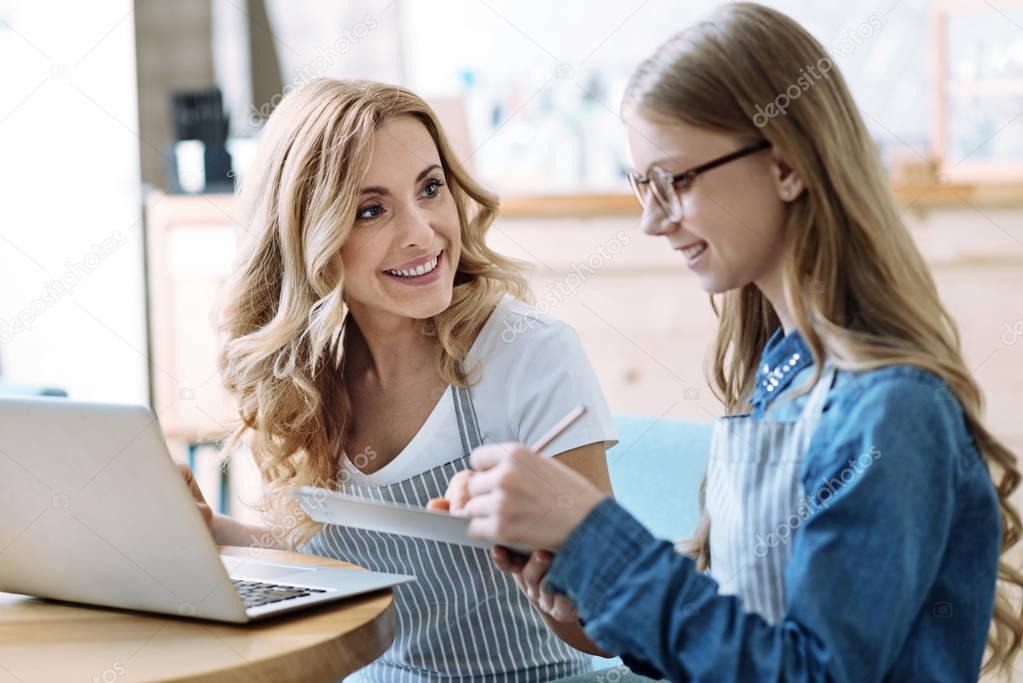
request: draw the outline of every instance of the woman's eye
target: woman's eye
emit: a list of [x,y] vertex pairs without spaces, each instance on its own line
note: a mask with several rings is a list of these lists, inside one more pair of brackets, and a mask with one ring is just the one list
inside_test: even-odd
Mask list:
[[378,217],[383,213],[383,208],[379,205],[371,205],[358,210],[357,215],[357,219],[362,220],[370,220]]
[[423,191],[423,195],[427,197],[435,197],[439,192],[441,187],[443,187],[444,183],[435,179],[430,179],[424,187]]

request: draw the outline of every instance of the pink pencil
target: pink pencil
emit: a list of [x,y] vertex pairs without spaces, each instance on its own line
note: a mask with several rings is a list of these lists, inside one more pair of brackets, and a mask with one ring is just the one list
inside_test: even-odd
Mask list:
[[548,432],[531,446],[531,450],[537,453],[541,453],[544,449],[567,429],[586,413],[586,407],[581,405],[573,409],[567,414]]

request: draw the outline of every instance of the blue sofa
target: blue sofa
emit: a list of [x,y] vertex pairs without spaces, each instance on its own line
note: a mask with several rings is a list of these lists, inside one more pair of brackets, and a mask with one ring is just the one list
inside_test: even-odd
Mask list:
[[694,531],[698,521],[697,489],[705,470],[710,447],[711,423],[703,421],[681,421],[638,416],[615,416],[620,442],[608,452],[607,458],[612,483],[617,501],[631,512],[657,536],[674,539],[688,536]]

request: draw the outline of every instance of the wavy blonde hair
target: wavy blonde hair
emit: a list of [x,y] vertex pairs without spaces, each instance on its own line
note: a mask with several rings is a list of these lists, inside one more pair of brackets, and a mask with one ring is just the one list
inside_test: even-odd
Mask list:
[[[757,4],[740,3],[723,6],[708,19],[672,37],[636,69],[628,85],[622,110],[638,112],[652,120],[674,121],[729,134],[751,142],[764,137],[806,182],[806,190],[792,206],[788,219],[784,278],[787,304],[816,361],[815,383],[826,354],[842,369],[864,371],[895,364],[911,365],[935,374],[947,383],[960,403],[969,429],[992,472],[1001,508],[1002,548],[996,604],[984,673],[995,668],[1005,674],[1019,649],[1023,635],[1023,616],[1014,600],[1023,582],[1023,575],[1003,558],[1020,537],[1020,517],[1009,498],[1021,481],[1014,454],[981,424],[982,395],[963,360],[956,325],[940,301],[931,274],[897,212],[879,156],[842,77],[826,51],[806,30],[784,14]],[[709,381],[729,414],[746,410],[754,387],[758,362],[769,338],[781,325],[769,301],[753,283],[710,299],[720,323],[710,358]],[[695,537],[683,546],[704,570],[710,564],[709,521],[704,511]],[[766,106],[794,85],[799,92],[784,113]],[[825,77],[810,81],[812,64],[828,70]]]
[[262,508],[274,524],[271,528],[276,539],[295,547],[318,529],[291,500],[290,490],[303,485],[337,488],[340,472],[339,459],[352,426],[350,399],[342,374],[348,313],[343,297],[344,270],[339,254],[355,220],[360,185],[370,165],[376,129],[398,116],[413,116],[423,124],[435,142],[460,221],[461,249],[450,307],[422,324],[423,333],[435,346],[437,368],[444,381],[462,387],[471,381],[460,365],[503,292],[524,297],[526,289],[517,264],[486,247],[485,234],[498,213],[498,198],[478,185],[459,164],[433,111],[420,97],[401,87],[365,81],[317,79],[288,95],[270,117],[242,193],[245,231],[251,235],[221,296],[215,322],[222,339],[217,365],[224,385],[236,400],[240,422],[224,444],[225,455],[244,442],[251,451],[265,484]]

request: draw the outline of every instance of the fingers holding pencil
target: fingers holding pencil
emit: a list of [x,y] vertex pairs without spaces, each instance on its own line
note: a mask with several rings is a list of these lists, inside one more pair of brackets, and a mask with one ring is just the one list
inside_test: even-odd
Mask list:
[[580,407],[567,414],[553,429],[530,448],[515,443],[486,445],[475,450],[469,459],[474,471],[465,484],[469,497],[459,513],[471,518],[469,533],[476,538],[487,539],[503,545],[544,549],[556,551],[571,532],[605,495],[583,476],[552,458],[544,457],[539,453],[581,417],[586,410]]
[[475,538],[486,539],[505,546],[520,548],[544,549],[556,552],[574,529],[606,495],[584,476],[553,458],[544,457],[520,445],[510,448],[502,446],[483,446],[472,454],[491,466],[487,470],[475,471],[468,483],[470,497],[460,513],[470,518],[469,534]]
[[[509,456],[513,453],[526,450],[520,444],[508,443],[493,446],[493,453],[486,447],[477,448],[471,456],[470,463],[474,470],[467,470],[457,473],[450,482],[444,497],[431,499],[427,504],[427,509],[438,511],[446,511],[458,515],[463,514],[465,506],[471,495],[468,483],[476,472],[490,469],[498,460],[502,452]],[[548,447],[553,441],[585,414],[586,408],[580,405],[573,409],[532,445],[531,452],[538,454]]]

